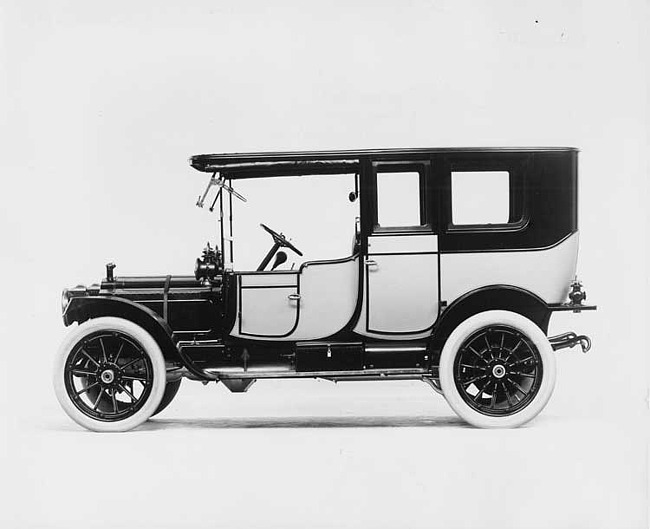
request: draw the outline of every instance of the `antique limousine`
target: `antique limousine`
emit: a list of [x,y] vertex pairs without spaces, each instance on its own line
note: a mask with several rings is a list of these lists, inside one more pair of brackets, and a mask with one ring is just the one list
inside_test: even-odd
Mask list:
[[[62,291],[63,321],[72,329],[58,351],[54,372],[55,392],[65,412],[80,425],[96,431],[124,431],[138,426],[168,406],[178,392],[182,379],[221,382],[234,392],[245,392],[256,379],[321,378],[335,381],[418,379],[442,394],[458,416],[478,427],[516,427],[535,417],[547,404],[555,384],[555,351],[580,345],[585,352],[591,347],[589,337],[570,332],[548,338],[549,321],[553,312],[594,310],[576,276],[578,249],[578,151],[572,148],[437,148],[345,151],[199,155],[190,158],[191,166],[207,176],[208,185],[196,205],[216,212],[220,224],[214,246],[208,244],[196,262],[193,276],[117,277],[111,262],[101,283]],[[283,234],[263,224],[273,243],[255,271],[234,269],[233,200],[247,200],[234,188],[244,180],[308,177],[312,174],[347,179],[351,190],[347,199],[359,206],[354,238],[347,257],[305,261],[295,268],[286,268],[287,252],[300,258],[302,251]]]

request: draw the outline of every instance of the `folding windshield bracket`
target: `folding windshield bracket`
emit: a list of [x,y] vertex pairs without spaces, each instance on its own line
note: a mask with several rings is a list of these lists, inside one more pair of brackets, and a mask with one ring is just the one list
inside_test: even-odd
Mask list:
[[[214,199],[219,201],[219,218],[218,218],[221,241],[221,246],[223,254],[224,266],[226,270],[232,270],[234,262],[233,257],[234,238],[233,237],[233,206],[232,193],[229,193],[228,198],[228,213],[229,235],[225,234],[224,218],[225,214],[224,201],[223,194],[219,192],[218,197]],[[229,251],[226,253],[226,241],[228,241]],[[228,182],[228,186],[224,186],[225,189],[231,185],[231,181],[229,178]]]
[[[216,171],[211,175],[203,195],[199,196],[196,203],[196,206],[203,208],[206,199],[212,186],[217,186],[219,189],[208,211],[214,211],[214,208],[224,189],[230,194],[235,196],[244,202],[247,202],[247,199],[237,192],[228,184],[226,184],[226,177],[220,173],[218,177]],[[230,179],[228,183],[232,183]]]
[[[232,268],[234,264],[233,253],[234,242],[233,235],[233,202],[232,198],[233,194],[229,192],[229,251],[230,249],[229,256],[229,260],[230,268]],[[232,180],[228,179],[228,184],[232,190]]]
[[[233,195],[242,201],[247,202],[246,198],[234,190],[232,186],[232,179],[226,177],[225,175],[214,172],[210,178],[203,194],[198,197],[196,205],[202,209],[212,187],[217,186],[218,190],[209,208],[209,212],[213,212],[218,201],[219,207],[218,229],[221,241],[220,247],[222,248],[226,268],[232,268],[233,262],[233,201],[232,199]],[[223,190],[228,191],[228,224],[229,232],[228,237],[225,233],[224,226],[224,207]],[[228,259],[226,259],[225,242],[228,241],[229,251]]]

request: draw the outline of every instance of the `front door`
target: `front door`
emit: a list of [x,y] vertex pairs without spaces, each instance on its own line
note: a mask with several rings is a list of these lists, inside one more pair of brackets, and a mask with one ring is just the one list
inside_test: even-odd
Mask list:
[[438,316],[439,298],[439,282],[438,239],[435,229],[432,200],[429,183],[431,178],[429,162],[407,163],[378,162],[373,165],[372,183],[376,191],[375,207],[370,209],[373,219],[371,231],[367,236],[365,266],[364,305],[357,332],[370,336],[399,339],[417,338],[430,332]]
[[254,272],[238,274],[238,311],[234,329],[234,335],[259,339],[264,338],[270,339],[287,337],[293,333],[298,323],[300,307],[300,281],[298,272]]

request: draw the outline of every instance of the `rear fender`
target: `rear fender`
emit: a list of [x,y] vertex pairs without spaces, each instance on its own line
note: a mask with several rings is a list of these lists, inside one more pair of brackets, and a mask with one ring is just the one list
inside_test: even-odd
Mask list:
[[441,351],[447,338],[458,325],[475,314],[490,310],[506,310],[520,314],[534,322],[547,335],[551,311],[548,306],[540,297],[529,291],[517,287],[505,285],[495,285],[477,289],[462,296],[456,300],[443,312],[433,333],[432,342],[432,351]]

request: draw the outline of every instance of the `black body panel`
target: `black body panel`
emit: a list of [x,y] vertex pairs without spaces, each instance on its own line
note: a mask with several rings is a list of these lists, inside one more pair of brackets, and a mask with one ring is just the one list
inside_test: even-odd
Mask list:
[[[514,250],[546,248],[557,244],[577,230],[577,152],[572,152],[511,155],[477,153],[471,156],[445,155],[438,164],[434,164],[434,172],[442,185],[441,224],[442,228],[439,239],[440,253]],[[511,187],[510,208],[512,217],[509,224],[501,226],[456,227],[451,224],[451,174],[453,170],[509,171],[511,176]]]
[[211,339],[222,338],[225,319],[225,301],[229,277],[225,276],[206,285],[190,276],[154,276],[152,277],[119,277],[111,281],[104,281],[99,289],[82,295],[75,294],[63,316],[66,326],[75,321],[84,321],[90,317],[97,317],[98,311],[105,315],[109,315],[131,319],[141,311],[166,325],[168,336]]
[[332,344],[313,342],[296,345],[296,371],[300,372],[319,371],[334,371],[357,370],[363,369],[363,343],[334,343]]
[[[175,333],[184,332],[200,333],[209,334],[213,329],[216,323],[219,319],[219,312],[220,308],[213,300],[205,299],[173,300],[169,301],[168,323]],[[147,306],[157,313],[162,316],[164,312],[163,301],[141,301],[143,305]]]

